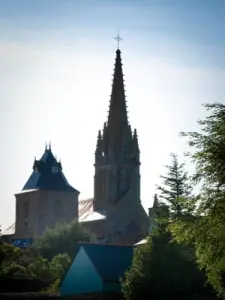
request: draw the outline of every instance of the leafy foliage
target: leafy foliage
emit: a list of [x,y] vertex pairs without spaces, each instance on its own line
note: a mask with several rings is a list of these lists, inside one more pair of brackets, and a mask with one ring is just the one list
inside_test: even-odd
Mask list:
[[64,274],[66,269],[67,269],[71,262],[71,258],[66,254],[58,254],[57,256],[53,257],[53,259],[49,261],[41,256],[37,257],[34,262],[29,265],[28,268],[31,274],[34,274],[35,277],[40,278],[50,278],[61,279]]
[[4,265],[8,264],[14,261],[21,255],[21,251],[20,249],[7,244],[3,242],[0,242],[0,269],[1,271],[3,267],[4,269]]
[[55,295],[59,294],[60,279],[56,279],[49,287],[41,291],[40,293],[48,294],[53,295],[53,294]]
[[147,244],[142,245],[135,249],[135,252],[131,268],[126,273],[125,278],[122,282],[122,289],[126,299],[129,300],[144,299],[148,297],[155,299],[165,299],[169,297],[185,295],[192,293],[200,292],[204,287],[204,275],[197,269],[194,257],[194,253],[185,245],[180,245],[175,242],[171,242],[171,238],[170,234],[166,229],[166,224],[164,223],[154,229],[153,233],[148,238]]
[[153,206],[150,210],[151,218],[152,223],[150,227],[151,231],[147,243],[136,249],[131,268],[126,273],[125,279],[122,283],[123,292],[127,300],[132,300],[150,297],[157,299],[165,299],[169,296],[173,297],[205,292],[205,283],[206,279],[204,270],[200,271],[197,266],[196,257],[193,244],[187,243],[185,239],[178,241],[172,239],[171,232],[168,230],[174,223],[182,220],[186,222],[196,222],[196,199],[192,195],[192,190],[189,177],[187,173],[184,169],[184,164],[179,163],[176,155],[172,153],[172,164],[166,167],[167,173],[161,177],[163,180],[162,185],[157,188],[161,191],[159,199],[155,194]]
[[170,225],[170,229],[175,239],[179,242],[187,242],[195,247],[196,254],[199,265],[202,269],[206,270],[207,274],[208,280],[219,294],[225,298],[225,236],[224,232],[225,224],[225,136],[225,106],[218,103],[205,105],[206,109],[212,113],[203,120],[198,122],[202,128],[201,133],[195,132],[182,133],[182,135],[188,137],[188,142],[191,150],[188,155],[196,165],[196,172],[194,179],[196,183],[201,182],[202,186],[201,195],[196,199],[196,203],[200,206],[191,220],[180,220]]
[[66,254],[60,254],[56,256],[51,260],[44,258],[37,253],[32,249],[26,249],[22,250],[16,247],[9,245],[5,243],[0,243],[0,253],[4,253],[4,258],[2,254],[0,273],[0,276],[14,277],[33,278],[39,278],[46,279],[50,278],[61,279],[71,262],[71,258]]
[[3,276],[7,276],[12,277],[10,276],[29,277],[33,277],[33,275],[27,268],[31,262],[35,259],[36,259],[36,255],[34,251],[27,249],[23,251],[22,250],[18,248],[3,242],[1,243],[0,244],[0,255],[1,259],[0,264],[0,275]]
[[54,257],[53,258],[51,262],[50,269],[50,273],[55,276],[52,277],[56,278],[60,278],[60,279],[64,276],[65,272],[71,263],[72,261],[70,257],[66,254],[65,253],[63,254],[59,254]]
[[55,228],[51,229],[47,229],[44,235],[36,240],[35,247],[38,252],[45,258],[50,259],[59,254],[67,253],[71,257],[74,255],[77,244],[80,241],[90,241],[90,236],[86,230],[77,222],[73,221],[74,222],[68,223],[58,224]]
[[210,188],[212,189],[219,188],[224,190],[225,186],[225,151],[224,153],[225,145],[225,105],[218,103],[212,104],[205,104],[204,106],[210,113],[205,119],[198,122],[201,127],[201,132],[182,132],[181,135],[188,138],[188,143],[190,147],[191,152],[187,153],[187,157],[188,155],[196,165],[196,170],[195,179],[197,182],[202,181],[206,189]]
[[52,278],[53,276],[53,275],[50,270],[51,262],[41,256],[39,256],[28,266],[28,270],[33,274],[34,274],[34,277],[41,278]]
[[88,233],[76,222],[71,222],[73,223],[57,225],[55,228],[47,230],[44,236],[40,238],[34,246],[22,250],[14,246],[1,242],[0,245],[0,276],[15,277],[50,279],[55,279],[54,284],[48,289],[57,290],[58,282],[63,276],[66,270],[69,266],[71,262],[71,257],[74,253],[78,241],[88,241],[90,238]]

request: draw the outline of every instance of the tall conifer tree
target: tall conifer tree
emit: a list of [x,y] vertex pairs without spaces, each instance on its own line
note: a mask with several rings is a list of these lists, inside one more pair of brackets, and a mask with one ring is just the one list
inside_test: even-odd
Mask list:
[[172,153],[171,155],[172,159],[171,165],[166,165],[166,170],[165,175],[161,175],[162,183],[158,188],[160,192],[160,198],[165,201],[165,202],[169,207],[171,217],[179,217],[183,214],[189,213],[190,207],[190,201],[192,189],[189,183],[189,177],[185,169],[185,164],[179,162],[176,154]]

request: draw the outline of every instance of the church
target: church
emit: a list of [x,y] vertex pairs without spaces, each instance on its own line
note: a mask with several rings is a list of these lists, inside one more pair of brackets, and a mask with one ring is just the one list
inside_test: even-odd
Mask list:
[[140,152],[137,131],[132,129],[128,119],[121,56],[121,51],[117,48],[108,117],[103,125],[103,129],[98,132],[94,166],[95,170],[93,199],[79,200],[79,191],[70,185],[63,171],[61,162],[56,159],[50,145],[46,145],[43,155],[39,160],[34,160],[32,173],[19,194],[15,194],[16,202],[16,222],[1,234],[15,243],[27,243],[29,238],[35,240],[36,236],[41,236],[48,227],[52,228],[59,222],[69,222],[76,219],[95,237],[96,242],[113,244],[132,245],[143,239],[147,235],[149,224],[149,219],[141,203],[140,194]]

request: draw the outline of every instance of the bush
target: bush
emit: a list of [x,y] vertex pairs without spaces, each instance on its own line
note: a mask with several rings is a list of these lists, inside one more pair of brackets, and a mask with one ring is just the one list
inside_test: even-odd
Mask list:
[[74,221],[69,223],[58,224],[55,228],[51,229],[47,229],[43,236],[37,239],[34,247],[43,257],[47,259],[51,259],[55,256],[59,254],[67,253],[71,257],[73,257],[76,249],[77,243],[80,241],[90,241],[90,235],[78,222]]

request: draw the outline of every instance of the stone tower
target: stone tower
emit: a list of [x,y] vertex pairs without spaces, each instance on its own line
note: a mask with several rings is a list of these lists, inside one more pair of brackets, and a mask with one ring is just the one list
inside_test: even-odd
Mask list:
[[47,145],[44,153],[40,160],[35,160],[33,166],[33,172],[20,193],[16,194],[16,213],[15,234],[15,238],[25,238],[30,237],[34,238],[43,234],[46,228],[55,226],[59,222],[71,221],[78,218],[78,198],[79,192],[71,186],[69,184],[63,173],[61,162],[57,161],[52,152],[51,147],[47,148]]
[[[117,241],[121,238],[129,235],[133,236],[127,240],[140,239],[134,235],[143,232],[144,236],[148,230],[148,218],[141,204],[140,195],[140,154],[138,142],[138,138],[136,129],[132,130],[128,120],[122,67],[121,58],[121,52],[118,48],[116,52],[116,57],[111,96],[110,101],[108,119],[103,128],[103,131],[99,131],[97,141],[97,145],[95,153],[94,197],[93,204],[94,210],[106,216],[105,233],[107,237],[111,236],[113,241]],[[116,239],[115,235],[119,236]]]

